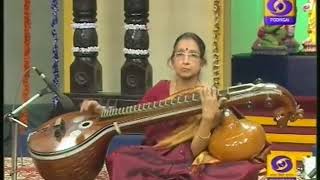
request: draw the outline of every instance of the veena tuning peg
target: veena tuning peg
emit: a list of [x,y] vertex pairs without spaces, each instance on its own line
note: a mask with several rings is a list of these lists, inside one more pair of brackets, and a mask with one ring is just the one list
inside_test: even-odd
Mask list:
[[252,83],[256,84],[263,83],[263,80],[260,78],[258,78]]

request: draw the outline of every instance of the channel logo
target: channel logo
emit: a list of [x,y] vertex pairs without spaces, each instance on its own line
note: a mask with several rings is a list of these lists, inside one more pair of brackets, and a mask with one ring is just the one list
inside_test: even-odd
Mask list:
[[294,157],[290,157],[285,155],[277,154],[273,154],[271,153],[267,158],[267,179],[270,180],[278,180],[282,179],[291,180],[296,180],[297,175],[296,162],[296,158]]
[[292,164],[292,160],[285,156],[278,156],[273,159],[272,159],[271,163],[273,170],[277,171],[275,172],[284,173],[289,172],[291,170],[293,165]]
[[267,25],[292,25],[296,23],[296,1],[294,0],[265,0],[264,9],[264,23]]

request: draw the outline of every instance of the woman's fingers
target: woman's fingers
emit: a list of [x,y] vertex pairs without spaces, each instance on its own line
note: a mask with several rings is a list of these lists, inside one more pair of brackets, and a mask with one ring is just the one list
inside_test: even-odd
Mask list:
[[216,98],[217,100],[217,89],[215,88],[209,88],[211,89],[211,93],[215,100]]
[[88,100],[84,100],[81,105],[80,110],[80,112],[84,112],[88,110],[87,109]]
[[203,87],[200,91],[199,93],[200,93],[201,100],[204,100],[205,97],[214,97],[216,100],[217,96],[217,90],[214,88],[207,87]]
[[199,92],[201,102],[205,101],[204,100],[205,93],[204,90],[206,88],[201,88]]
[[82,104],[81,103],[80,112],[89,112],[94,113],[99,112],[99,109],[101,105],[96,101],[92,100],[84,100]]
[[218,102],[217,103],[216,89],[211,88],[207,87],[205,87],[201,89],[199,93],[200,95],[201,100],[203,107],[208,106],[212,108],[212,106],[217,106]]

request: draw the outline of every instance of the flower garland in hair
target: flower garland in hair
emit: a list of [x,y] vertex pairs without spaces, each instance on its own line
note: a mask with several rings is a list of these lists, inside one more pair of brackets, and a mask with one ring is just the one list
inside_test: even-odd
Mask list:
[[[31,64],[31,47],[30,43],[31,39],[31,0],[24,0],[24,32],[23,61],[23,71],[21,72],[25,72],[22,80],[23,85],[22,90],[22,98],[23,102],[25,102],[29,99],[30,89],[30,85],[29,81],[30,77],[30,71],[29,71]],[[28,124],[28,115],[26,110],[23,110],[20,116],[20,119],[23,123]],[[24,131],[21,128],[20,131]]]
[[[52,50],[52,61],[53,79],[53,83],[56,89],[60,88],[59,87],[59,62],[58,43],[58,15],[59,9],[58,4],[58,0],[51,0],[51,12],[52,16],[51,27],[51,31],[53,43],[51,44],[53,45]],[[59,101],[59,100],[56,94],[53,98],[53,103],[55,108],[56,108]]]

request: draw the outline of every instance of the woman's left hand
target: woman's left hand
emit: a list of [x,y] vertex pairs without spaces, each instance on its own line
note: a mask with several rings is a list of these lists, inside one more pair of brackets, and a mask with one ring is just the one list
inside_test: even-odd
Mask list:
[[215,88],[204,87],[199,90],[202,106],[202,115],[200,124],[198,129],[192,141],[191,145],[191,149],[193,153],[193,155],[197,155],[205,149],[207,148],[211,135],[211,130],[215,127],[216,127],[219,122],[219,118],[216,117],[219,107],[219,103],[217,99],[217,93]]
[[204,87],[199,91],[202,104],[202,120],[213,122],[215,116],[219,108],[219,103],[217,99],[217,92],[216,88]]

